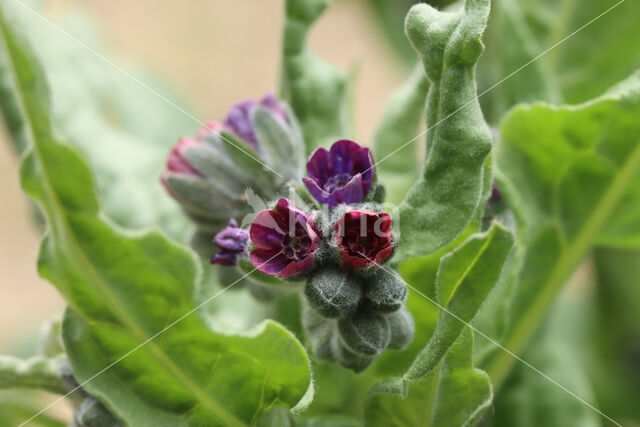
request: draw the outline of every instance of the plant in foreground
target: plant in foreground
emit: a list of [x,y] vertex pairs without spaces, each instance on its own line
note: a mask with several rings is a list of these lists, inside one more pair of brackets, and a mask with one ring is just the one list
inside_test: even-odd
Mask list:
[[[420,62],[409,80],[392,99],[377,130],[373,150],[352,141],[349,109],[352,80],[311,53],[305,37],[329,0],[286,0],[283,35],[281,95],[236,103],[224,119],[208,123],[191,138],[182,137],[170,151],[161,183],[178,204],[147,203],[124,195],[123,188],[157,185],[158,167],[148,177],[144,159],[159,166],[166,149],[145,144],[146,156],[131,156],[138,182],[119,183],[122,163],[108,161],[93,138],[105,130],[83,132],[72,119],[86,117],[54,110],[66,98],[55,91],[51,103],[42,71],[0,7],[0,105],[22,158],[21,180],[25,192],[37,202],[48,225],[37,269],[69,302],[63,321],[46,336],[40,354],[28,360],[0,356],[0,388],[37,388],[64,395],[79,384],[84,386],[69,397],[75,409],[75,424],[90,427],[101,425],[361,425],[347,414],[363,414],[366,426],[409,425],[451,426],[471,425],[482,415],[488,425],[516,425],[525,413],[536,423],[599,425],[595,406],[632,417],[609,402],[608,390],[622,388],[615,401],[640,393],[628,370],[620,381],[613,370],[593,377],[567,350],[568,325],[579,324],[607,335],[609,325],[598,324],[590,310],[575,323],[565,321],[577,310],[554,298],[582,259],[593,251],[606,280],[607,296],[624,289],[619,299],[634,301],[625,284],[635,273],[634,258],[617,255],[639,245],[640,76],[637,72],[595,99],[587,100],[636,66],[640,48],[628,34],[640,12],[640,2],[619,3],[618,25],[605,25],[614,12],[553,48],[572,54],[530,58],[528,35],[548,32],[552,41],[567,24],[602,12],[597,1],[574,8],[562,1],[541,5],[533,0],[521,0],[516,22],[508,2],[495,3],[488,56],[481,41],[490,15],[489,0],[468,0],[443,12],[423,3],[410,8],[404,28]],[[178,221],[177,206],[192,220],[191,244],[202,258],[158,232],[130,233],[122,229],[140,227],[139,217]],[[497,69],[507,73],[531,59],[547,63],[522,69],[489,92],[483,109],[476,96],[476,76],[484,81]],[[20,424],[31,409],[8,402],[0,393],[0,424]],[[514,366],[514,353],[557,380],[555,385],[520,372],[528,366]],[[563,99],[585,103],[568,106],[541,103],[505,110],[519,100],[557,101]],[[615,365],[619,353],[598,351],[596,367]],[[425,124],[428,129],[423,151],[408,144]],[[216,289],[242,283],[257,299]],[[571,60],[598,42],[616,49],[589,49],[589,62]],[[44,63],[55,89],[60,87],[55,64]],[[589,399],[592,383],[599,402],[587,407],[575,395]],[[179,239],[186,238],[161,221],[152,223]],[[400,205],[392,210],[384,205],[386,189]],[[562,16],[559,28],[539,16]],[[485,117],[497,130],[493,140]],[[59,132],[71,145],[55,142]],[[557,80],[555,70],[573,78]],[[360,374],[347,376],[342,366]],[[121,213],[135,212],[136,220]]]

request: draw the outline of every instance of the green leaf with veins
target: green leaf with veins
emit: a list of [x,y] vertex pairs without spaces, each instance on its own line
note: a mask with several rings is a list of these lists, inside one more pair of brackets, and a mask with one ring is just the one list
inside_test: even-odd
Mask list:
[[[133,229],[154,226],[159,227],[178,240],[183,240],[188,224],[178,205],[169,197],[159,181],[170,148],[179,136],[192,134],[199,124],[176,109],[132,79],[27,10],[16,2],[6,2],[5,7],[9,16],[22,26],[29,29],[24,36],[31,44],[46,73],[51,93],[52,124],[60,137],[79,150],[85,156],[96,176],[97,189],[105,214],[122,226]],[[95,51],[102,52],[104,47],[89,16],[83,14],[75,7],[69,7],[57,16],[56,24]],[[177,97],[161,82],[141,71],[125,65],[137,78],[170,98]],[[22,119],[20,113],[8,116],[9,109],[4,108],[13,140],[19,143],[24,140]],[[0,88],[1,91],[5,107],[11,94],[11,87]],[[37,2],[27,1],[27,6],[41,12]]]
[[310,28],[328,6],[331,0],[285,0],[285,19],[283,39],[282,74],[281,91],[284,99],[288,101],[300,122],[303,131],[308,155],[319,146],[328,146],[336,140],[351,137],[350,90],[347,76],[329,64],[321,60],[312,53],[306,45],[306,39]]
[[[637,26],[637,18],[640,14],[640,2],[632,1],[606,0],[583,2],[576,0],[502,0],[494,2],[493,11],[488,28],[488,50],[480,62],[479,85],[481,89],[490,87],[534,59],[536,60],[493,89],[481,98],[482,107],[492,123],[496,123],[507,109],[520,102],[546,101],[554,103],[574,103],[583,102],[599,95],[612,85],[624,78],[640,65],[640,40],[633,36]],[[538,58],[537,57],[553,46],[552,50]],[[612,10],[598,17],[614,5]]]
[[454,13],[440,12],[425,4],[416,5],[410,11],[406,21],[407,35],[421,57],[426,75],[430,83],[427,101],[427,129],[426,158],[422,173],[400,206],[397,220],[400,233],[412,238],[400,238],[394,258],[396,262],[410,258],[427,255],[446,245],[457,237],[472,219],[482,201],[485,166],[485,160],[491,149],[491,135],[482,115],[476,96],[475,67],[483,48],[481,39],[489,14],[489,0],[468,0],[462,10]]
[[[194,285],[200,277],[199,265],[192,251],[172,243],[160,233],[126,234],[109,223],[101,215],[90,172],[83,160],[69,147],[56,142],[50,127],[47,88],[40,69],[4,17],[0,15],[3,80],[12,84],[12,99],[22,115],[28,144],[22,158],[21,177],[23,188],[42,209],[48,220],[48,232],[42,243],[38,266],[40,275],[54,284],[70,304],[63,325],[64,343],[76,377],[87,391],[98,398],[118,416],[130,425],[244,425],[255,421],[262,412],[274,405],[293,407],[312,392],[309,362],[305,350],[290,332],[274,321],[267,321],[246,334],[237,336],[217,334],[208,329],[193,309]],[[92,376],[117,361],[114,365],[97,376]],[[169,326],[157,339],[151,338]]]
[[[517,355],[532,335],[558,292],[590,248],[594,245],[633,247],[640,245],[640,218],[638,209],[640,190],[640,72],[637,72],[599,98],[581,105],[556,107],[541,103],[517,107],[507,115],[501,126],[501,138],[496,157],[500,187],[518,219],[518,249],[523,260],[510,311],[511,325],[503,344]],[[495,385],[501,382],[513,363],[512,357],[499,352],[485,363]]]
[[418,176],[420,169],[420,164],[418,152],[418,145],[413,141],[419,133],[425,107],[425,99],[429,87],[429,83],[424,74],[422,66],[418,66],[409,78],[396,92],[387,104],[382,118],[376,130],[374,142],[374,151],[375,171],[380,181],[384,183],[387,188],[387,202],[396,204],[401,202]]

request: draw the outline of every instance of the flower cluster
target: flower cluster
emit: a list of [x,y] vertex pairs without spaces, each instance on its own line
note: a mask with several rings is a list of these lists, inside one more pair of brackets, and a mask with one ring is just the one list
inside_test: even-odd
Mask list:
[[[306,178],[289,173],[290,188],[296,188],[316,200],[316,204],[295,206],[292,198],[275,197],[284,189],[282,182],[273,184],[273,177],[254,173],[249,180],[242,180],[246,170],[237,166],[223,141],[233,137],[261,159],[274,159],[274,153],[295,153],[295,120],[284,103],[269,95],[259,102],[243,101],[232,108],[224,121],[210,123],[193,138],[181,138],[170,154],[162,182],[203,230],[215,230],[202,226],[203,218],[229,221],[212,239],[218,250],[210,262],[222,266],[238,266],[243,272],[253,265],[247,279],[266,289],[276,280],[306,281],[305,292],[306,297],[304,326],[311,340],[313,350],[318,358],[340,363],[356,371],[363,370],[384,348],[403,348],[413,337],[413,320],[404,306],[407,293],[406,284],[383,264],[394,254],[394,239],[391,216],[382,211],[379,204],[382,186],[376,182],[373,157],[370,149],[346,139],[337,141],[328,149],[318,148],[308,157]],[[257,213],[247,231],[235,221],[246,212],[239,208],[241,190],[247,187],[262,189],[259,195],[268,200],[278,199],[274,207]],[[291,135],[290,141],[264,140],[270,135]],[[294,185],[301,180],[305,187]]]
[[404,306],[407,294],[406,284],[397,274],[382,266],[393,254],[394,244],[391,216],[379,210],[378,206],[367,199],[374,182],[373,159],[370,150],[348,140],[339,140],[328,150],[320,148],[312,153],[307,164],[308,177],[303,178],[306,187],[319,203],[327,207],[322,211],[297,209],[290,200],[281,198],[273,209],[260,212],[254,219],[249,232],[253,248],[250,254],[250,261],[256,269],[267,275],[274,275],[283,279],[306,280],[305,292],[306,300],[303,323],[309,336],[314,354],[320,359],[339,363],[356,371],[364,370],[384,348],[403,348],[412,340],[414,328],[413,319]]
[[[165,170],[161,176],[161,182],[170,194],[195,223],[199,234],[209,240],[226,225],[230,218],[238,220],[251,213],[244,191],[249,188],[262,199],[273,200],[289,180],[299,180],[304,163],[303,143],[296,118],[285,103],[269,93],[259,101],[245,100],[232,107],[223,121],[209,121],[193,138],[183,136],[170,151]],[[285,168],[270,155],[265,147],[272,147],[278,143],[285,151],[291,154]],[[268,170],[279,170],[279,175]]]

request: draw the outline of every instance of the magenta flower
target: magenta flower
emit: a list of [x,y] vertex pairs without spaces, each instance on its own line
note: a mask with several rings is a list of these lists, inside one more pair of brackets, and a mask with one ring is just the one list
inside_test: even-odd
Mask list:
[[278,201],[275,209],[262,211],[256,217],[252,223],[249,231],[251,240],[257,248],[250,252],[250,260],[257,269],[266,274],[278,276],[284,278],[301,274],[313,268],[313,259],[312,255],[320,242],[319,232],[315,227],[313,220],[300,210],[295,207],[289,200],[282,198]]
[[323,148],[316,149],[311,155],[307,163],[307,170],[309,177],[302,178],[308,190],[320,203],[327,204],[332,207],[342,203],[355,203],[362,202],[370,190],[374,175],[373,160],[370,148],[362,147],[352,140],[339,140],[332,145],[329,151]]
[[215,235],[213,240],[220,250],[211,258],[211,264],[215,264],[227,266],[232,266],[237,264],[237,259],[246,253],[249,237],[249,231],[239,228],[235,219],[231,218],[225,228]]
[[353,210],[345,213],[334,225],[334,231],[341,254],[342,259],[345,264],[357,269],[365,267],[375,263],[379,264],[384,262],[393,254],[394,248],[392,239],[391,218],[387,213],[377,214],[367,210]]

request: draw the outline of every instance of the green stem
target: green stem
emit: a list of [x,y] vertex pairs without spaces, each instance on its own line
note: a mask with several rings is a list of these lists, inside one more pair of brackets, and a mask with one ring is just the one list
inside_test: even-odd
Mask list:
[[[598,233],[623,195],[626,188],[640,166],[640,140],[636,147],[611,183],[597,207],[573,242],[563,252],[549,277],[548,281],[541,286],[539,292],[527,310],[512,330],[503,344],[504,348],[517,355],[522,351],[542,320],[558,293],[582,260],[593,243]],[[486,366],[486,370],[489,375],[496,390],[500,387],[516,360],[512,355],[504,351],[499,350]]]
[[62,395],[66,394],[68,390],[59,374],[59,369],[60,365],[64,359],[63,355],[53,358],[35,357],[25,360],[9,356],[0,356],[0,389],[13,388],[20,388],[39,389]]

